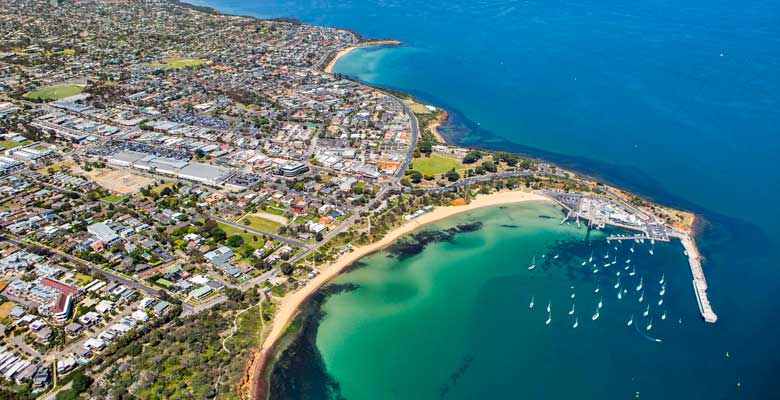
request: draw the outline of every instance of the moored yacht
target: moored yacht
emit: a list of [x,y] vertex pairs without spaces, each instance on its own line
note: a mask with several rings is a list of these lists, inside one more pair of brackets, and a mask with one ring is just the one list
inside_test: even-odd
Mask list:
[[533,296],[532,296],[529,306],[530,309],[533,309],[534,307],[534,301],[535,297]]

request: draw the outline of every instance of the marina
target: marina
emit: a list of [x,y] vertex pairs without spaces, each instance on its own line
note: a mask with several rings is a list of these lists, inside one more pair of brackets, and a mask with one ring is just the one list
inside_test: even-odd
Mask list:
[[[698,307],[702,318],[709,323],[717,322],[717,317],[708,298],[706,279],[701,264],[701,258],[693,239],[687,232],[681,232],[663,224],[644,212],[624,202],[619,202],[609,198],[575,193],[564,193],[552,191],[545,191],[541,193],[559,203],[568,212],[564,220],[571,218],[582,218],[588,221],[588,229],[602,229],[609,225],[624,229],[641,232],[633,235],[608,235],[606,239],[608,243],[615,241],[621,242],[625,240],[637,243],[651,242],[650,255],[654,254],[655,241],[669,242],[672,237],[680,240],[684,248],[684,253],[688,258],[692,276],[692,284]],[[641,283],[636,291],[643,289]],[[640,303],[644,297],[643,293],[640,297]],[[606,263],[605,268],[612,263]],[[630,249],[633,254],[634,247]],[[609,257],[608,252],[605,258]]]

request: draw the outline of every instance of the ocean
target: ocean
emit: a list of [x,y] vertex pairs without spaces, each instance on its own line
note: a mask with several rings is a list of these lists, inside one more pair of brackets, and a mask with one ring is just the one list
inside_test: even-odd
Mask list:
[[[377,0],[359,1],[209,0],[202,2],[225,12],[263,17],[294,17],[308,23],[349,28],[367,37],[400,39],[404,46],[359,49],[338,61],[335,71],[375,85],[406,91],[426,102],[449,110],[451,118],[441,131],[452,143],[513,151],[542,158],[636,192],[650,199],[696,212],[703,222],[697,237],[718,322],[712,326],[699,320],[681,248],[675,241],[643,267],[667,270],[678,293],[668,313],[687,317],[675,329],[668,318],[656,328],[664,343],[652,342],[625,329],[625,311],[610,313],[609,304],[597,324],[589,319],[574,331],[557,316],[549,327],[528,311],[529,294],[554,299],[554,314],[565,311],[560,299],[579,278],[535,279],[524,274],[527,260],[506,259],[505,252],[521,247],[540,255],[556,245],[536,237],[552,232],[572,247],[572,264],[556,267],[562,271],[579,266],[577,257],[590,246],[607,245],[571,236],[546,218],[536,234],[486,225],[480,231],[460,234],[451,241],[430,245],[416,257],[427,261],[410,268],[414,258],[397,261],[380,254],[364,261],[366,265],[338,279],[349,288],[323,297],[312,322],[310,350],[296,353],[317,361],[321,385],[291,385],[279,390],[290,398],[319,398],[340,393],[349,399],[378,398],[486,397],[528,397],[533,398],[594,397],[705,398],[771,398],[780,388],[772,374],[780,369],[778,298],[774,295],[778,269],[780,171],[776,158],[780,144],[780,3],[773,1],[597,1],[440,1]],[[477,253],[462,256],[496,261],[479,276],[486,264],[477,263],[474,271],[452,271],[460,245]],[[308,376],[306,362],[288,355],[286,377]],[[420,311],[394,306],[397,295],[418,298]],[[493,230],[501,231],[492,244],[468,246]],[[440,351],[428,349],[434,342]]]

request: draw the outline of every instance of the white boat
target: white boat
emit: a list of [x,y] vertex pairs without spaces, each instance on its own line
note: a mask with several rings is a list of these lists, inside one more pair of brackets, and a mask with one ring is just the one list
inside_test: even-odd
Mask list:
[[628,265],[627,264],[624,268],[625,271],[628,271],[630,266]]
[[661,296],[664,296],[665,292],[665,288],[661,287],[663,288],[659,291],[659,295]]
[[637,287],[636,286],[636,291],[638,291],[642,290],[643,286],[643,276],[642,278],[641,276],[640,281]]
[[616,246],[614,246],[614,250],[616,250],[617,252],[618,248],[617,246]]
[[551,311],[551,302],[550,303],[549,301],[546,309],[549,314]]
[[632,326],[633,322],[633,314],[631,314],[629,321],[628,320],[627,325],[628,327]]
[[643,302],[644,298],[644,290],[640,295],[639,299],[638,300],[640,303]]
[[588,262],[592,262],[593,260],[593,251],[588,259]]
[[587,263],[587,261],[583,261],[581,264],[581,266],[585,266]]
[[618,291],[617,294],[618,299],[621,300],[622,298],[622,291]]
[[572,299],[574,299],[576,297],[576,293],[573,292],[570,297]]
[[597,287],[594,289],[594,293],[599,293],[600,289],[601,288]]
[[575,321],[573,325],[572,324],[572,328],[577,328],[578,326],[578,317],[575,317]]
[[666,312],[664,311],[661,317],[662,320],[665,320],[666,318]]
[[559,254],[557,254],[552,258],[554,259],[558,259],[559,258]]
[[598,305],[598,309],[601,309],[603,305],[603,297],[599,300]]
[[664,300],[662,297],[660,300],[659,298],[658,305],[659,306],[661,306],[663,304]]
[[608,268],[611,264],[612,263],[608,262],[604,264],[603,265],[604,268]]
[[594,272],[594,274],[599,272],[598,268],[594,268],[592,272],[593,274]]
[[644,315],[645,317],[649,315],[649,313],[650,305],[648,304],[646,309],[643,313],[643,317]]
[[609,251],[607,251],[607,252],[604,256],[603,258],[606,259],[610,258],[609,257]]
[[529,306],[530,309],[533,309],[534,307],[534,301],[535,297],[533,296],[532,296]]
[[649,324],[647,325],[646,330],[649,331],[652,329],[653,321],[652,317],[651,320]]
[[634,253],[635,250],[633,244],[630,248],[630,252],[633,253]]
[[620,271],[616,271],[616,276],[618,276],[618,278],[621,274],[621,272]]
[[618,289],[620,286],[620,279],[618,279],[618,280],[614,286],[615,289]]
[[535,255],[532,260],[532,263],[528,268],[529,271],[533,270],[536,266]]
[[665,276],[663,273],[662,276],[660,280],[659,279],[659,284],[663,285],[665,281]]
[[551,314],[548,313],[548,318],[545,323],[547,325],[549,325],[551,322]]
[[636,269],[634,268],[636,267],[632,268],[632,270],[629,274],[630,276],[634,276],[636,273]]
[[630,264],[631,263],[631,259],[629,257],[625,262],[626,264]]
[[599,311],[597,310],[595,314],[592,316],[592,320],[596,321],[599,317]]
[[616,256],[611,263],[611,265],[615,265],[617,263]]
[[569,315],[573,315],[575,311],[575,306],[573,303],[572,307],[569,312]]
[[652,246],[650,250],[649,248],[649,253],[650,255],[654,255],[654,243],[653,246]]

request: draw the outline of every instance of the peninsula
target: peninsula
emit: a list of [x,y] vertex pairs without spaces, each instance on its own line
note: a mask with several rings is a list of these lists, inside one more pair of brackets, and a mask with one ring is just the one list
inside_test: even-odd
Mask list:
[[127,392],[139,398],[182,396],[189,398],[264,398],[266,377],[281,338],[303,302],[352,263],[428,223],[477,208],[528,201],[556,201],[572,219],[585,220],[595,229],[612,224],[658,242],[680,237],[691,258],[694,285],[702,315],[709,322],[715,321],[693,236],[694,215],[659,205],[577,173],[511,153],[468,148],[446,143],[436,129],[446,121],[446,112],[403,93],[373,87],[330,73],[338,59],[358,47],[401,44],[394,40],[364,41],[350,31],[285,20],[260,20],[169,1],[143,0],[129,2],[20,0],[4,4],[0,14],[0,174],[0,320],[3,333],[3,390],[18,398],[88,395],[99,399]]

